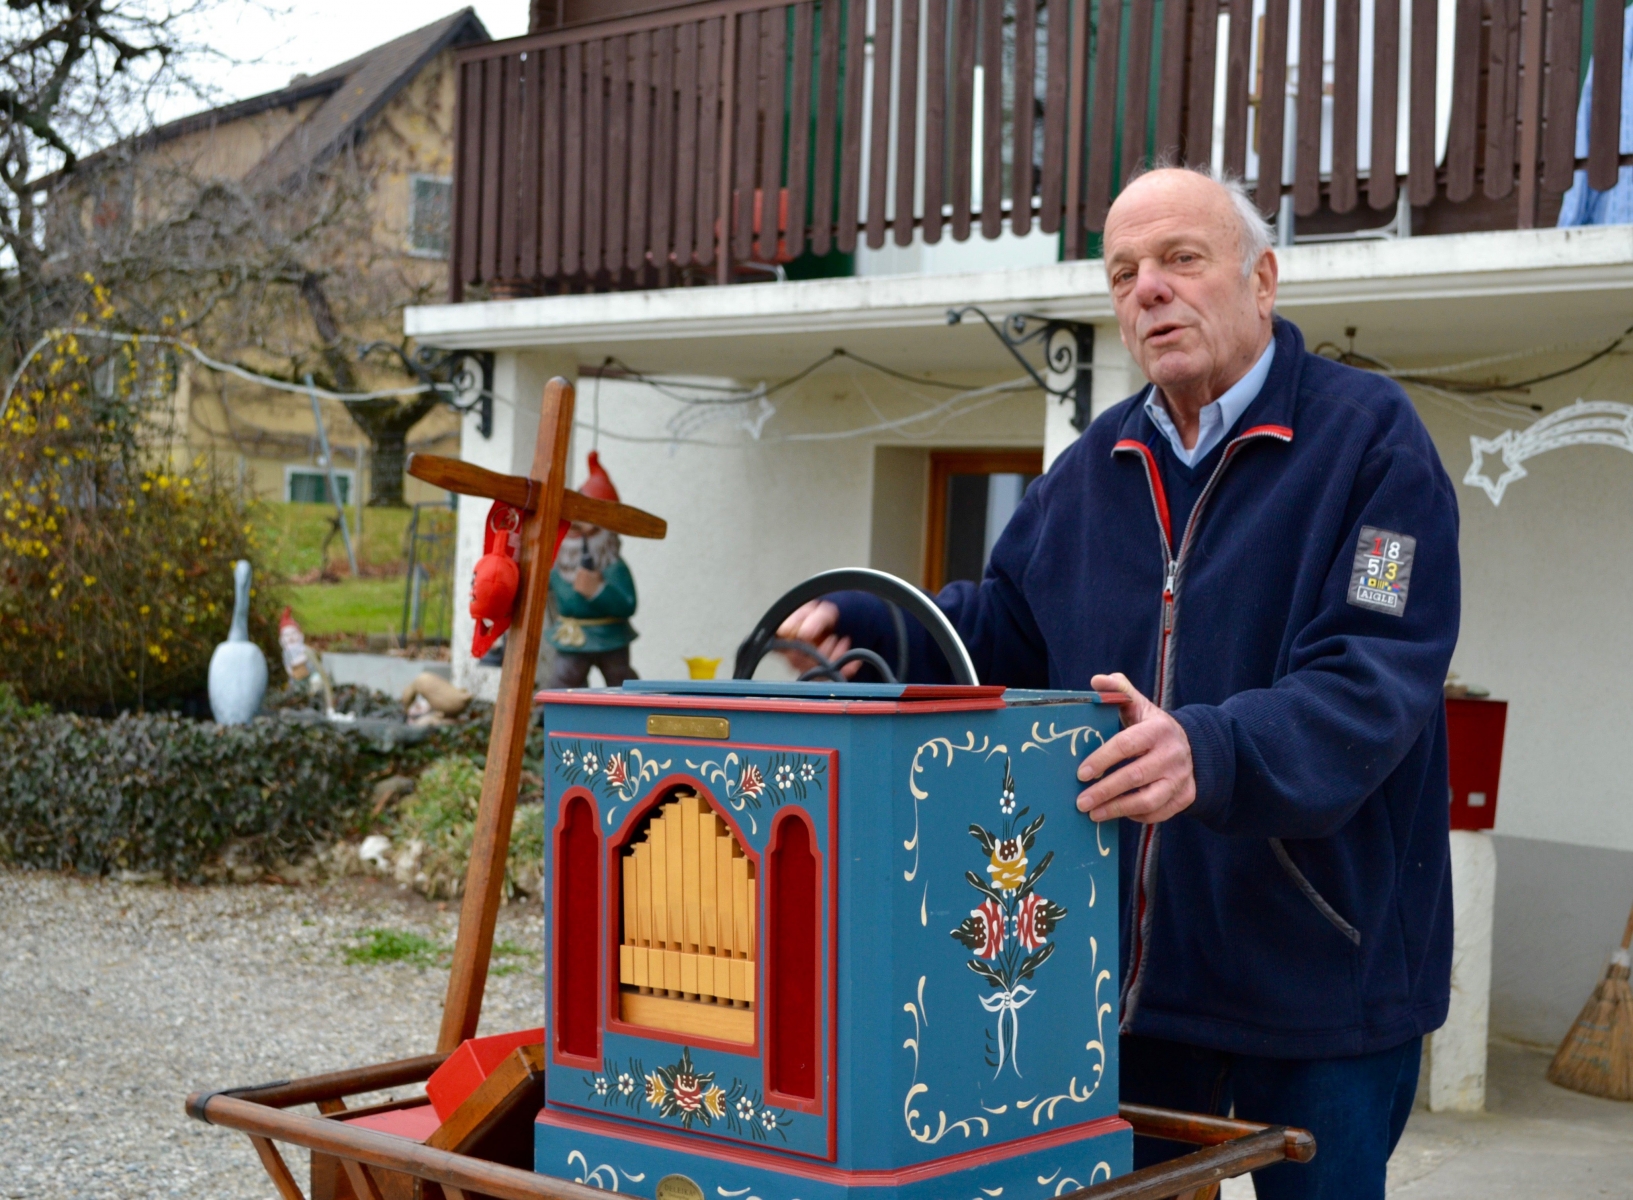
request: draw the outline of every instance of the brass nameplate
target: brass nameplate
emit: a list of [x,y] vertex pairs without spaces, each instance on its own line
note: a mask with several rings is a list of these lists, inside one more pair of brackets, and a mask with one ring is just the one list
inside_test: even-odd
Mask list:
[[673,1174],[664,1177],[658,1181],[655,1191],[656,1200],[704,1200],[703,1191],[697,1183],[688,1177],[678,1174]]
[[725,739],[730,738],[730,721],[724,718],[665,715],[654,714],[647,717],[646,728],[648,735],[662,736]]

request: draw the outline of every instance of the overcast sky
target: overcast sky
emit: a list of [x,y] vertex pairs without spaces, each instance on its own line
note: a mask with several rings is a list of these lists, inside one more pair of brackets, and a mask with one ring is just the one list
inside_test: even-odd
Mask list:
[[[197,73],[222,90],[221,103],[271,91],[286,85],[295,73],[314,73],[466,7],[455,0],[273,0],[272,9],[242,0],[223,0],[199,38],[241,64],[203,63]],[[477,0],[472,5],[494,39],[525,34],[529,0]],[[177,97],[162,113],[164,120],[188,114],[200,107],[196,101]]]

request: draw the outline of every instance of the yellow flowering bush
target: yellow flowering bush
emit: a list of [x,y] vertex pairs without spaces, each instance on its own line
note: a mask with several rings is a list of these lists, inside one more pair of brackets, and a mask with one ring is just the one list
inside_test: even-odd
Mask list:
[[[15,384],[0,399],[0,677],[23,699],[87,712],[170,707],[202,696],[212,649],[227,635],[233,602],[232,565],[239,557],[257,561],[246,502],[212,463],[186,452],[175,409],[175,363],[162,347],[61,334],[17,371]],[[264,575],[257,578],[249,630],[276,670],[276,603]],[[105,293],[96,290],[99,318],[114,315]]]

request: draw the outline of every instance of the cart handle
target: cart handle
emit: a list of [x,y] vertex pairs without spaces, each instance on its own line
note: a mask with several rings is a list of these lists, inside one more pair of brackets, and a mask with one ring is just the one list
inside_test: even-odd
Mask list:
[[837,591],[862,591],[890,602],[914,616],[925,627],[948,662],[957,685],[978,686],[979,678],[965,645],[944,613],[925,592],[894,575],[871,568],[844,568],[819,573],[793,588],[772,604],[737,651],[733,679],[749,680],[761,659],[772,649],[778,627],[804,603]]

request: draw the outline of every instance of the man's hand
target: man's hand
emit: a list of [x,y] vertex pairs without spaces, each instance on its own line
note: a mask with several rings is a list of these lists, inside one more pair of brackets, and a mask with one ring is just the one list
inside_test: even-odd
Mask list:
[[1090,686],[1093,690],[1124,693],[1131,699],[1121,708],[1124,729],[1087,757],[1079,766],[1078,780],[1093,783],[1078,796],[1077,807],[1097,822],[1124,816],[1143,824],[1156,824],[1177,815],[1194,801],[1196,792],[1191,752],[1186,731],[1172,716],[1139,693],[1122,673],[1092,678]]
[[[826,600],[813,600],[802,605],[779,626],[776,636],[780,639],[802,641],[815,645],[830,662],[851,649],[851,638],[837,635],[836,630],[839,613],[836,604]],[[784,657],[796,671],[803,673],[818,664],[810,656],[795,651],[781,651]],[[852,678],[861,668],[861,662],[851,662],[840,669],[845,678]]]
[[603,586],[603,578],[601,573],[580,567],[576,572],[572,581],[574,590],[581,595],[588,599],[593,599],[601,590]]

